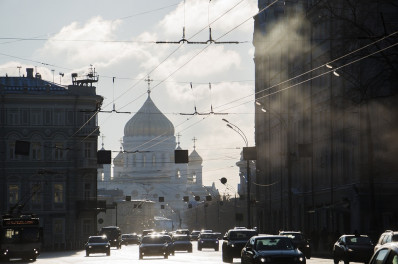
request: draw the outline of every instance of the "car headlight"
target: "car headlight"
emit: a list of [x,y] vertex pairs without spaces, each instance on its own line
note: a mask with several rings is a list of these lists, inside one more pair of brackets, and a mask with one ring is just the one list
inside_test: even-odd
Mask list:
[[347,251],[349,252],[353,252],[354,250],[350,248],[348,248]]
[[232,247],[236,246],[233,244],[235,243],[230,243],[229,241],[228,245]]
[[308,248],[311,246],[308,244],[305,246]]
[[218,241],[214,242],[218,244],[220,242]]
[[305,258],[306,257],[300,256],[299,257],[295,257],[294,261],[295,259],[295,262],[304,262]]
[[92,246],[88,246],[88,248],[92,248]]
[[200,243],[204,243],[204,241],[200,241]]
[[269,257],[261,257],[260,260],[261,263],[264,263],[271,262],[271,258]]

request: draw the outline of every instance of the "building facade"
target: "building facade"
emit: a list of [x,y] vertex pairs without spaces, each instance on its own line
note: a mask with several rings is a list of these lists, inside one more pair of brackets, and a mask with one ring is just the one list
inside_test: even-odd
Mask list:
[[97,125],[96,112],[104,99],[96,93],[94,84],[98,78],[93,70],[85,77],[81,79],[76,74],[72,74],[73,84],[67,87],[43,80],[39,73],[33,74],[33,68],[27,68],[26,77],[0,77],[0,210],[2,214],[20,214],[33,213],[39,217],[43,228],[43,249],[79,248],[86,241],[88,236],[96,233],[97,199],[97,138],[99,134],[99,129]]
[[278,2],[271,5],[272,1],[259,0],[258,5],[260,12],[255,18],[254,32],[256,88],[255,138],[257,150],[257,182],[262,185],[256,189],[256,218],[260,232],[274,233],[284,229],[300,230],[313,235],[314,239],[320,236],[332,237],[325,247],[330,249],[330,242],[339,234],[357,231],[377,237],[382,230],[398,228],[398,206],[390,202],[398,197],[396,190],[398,183],[396,163],[393,158],[397,153],[397,142],[390,136],[397,133],[398,110],[396,105],[397,99],[397,52],[393,45],[397,43],[397,7],[387,1],[290,1]]

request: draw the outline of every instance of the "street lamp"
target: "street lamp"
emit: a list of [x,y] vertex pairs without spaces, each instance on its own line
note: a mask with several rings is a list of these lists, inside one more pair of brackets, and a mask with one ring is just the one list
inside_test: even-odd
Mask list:
[[[248,228],[251,228],[251,220],[250,201],[250,190],[251,184],[250,167],[249,160],[247,157],[246,161],[247,171],[247,199],[246,197],[247,203],[247,214]],[[231,123],[227,120],[225,119],[221,119],[228,124],[227,125],[227,126],[236,132],[241,136],[244,141],[246,145],[247,148],[248,146],[248,141],[246,136],[242,130],[237,126]]]

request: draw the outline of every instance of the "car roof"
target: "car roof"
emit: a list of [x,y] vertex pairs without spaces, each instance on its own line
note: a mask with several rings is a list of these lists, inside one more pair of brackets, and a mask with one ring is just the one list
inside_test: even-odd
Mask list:
[[288,237],[281,235],[259,235],[251,237],[255,239],[270,238],[278,238],[289,239]]
[[390,243],[386,243],[381,246],[378,250],[388,248],[393,250],[397,252],[398,252],[398,242],[388,242]]

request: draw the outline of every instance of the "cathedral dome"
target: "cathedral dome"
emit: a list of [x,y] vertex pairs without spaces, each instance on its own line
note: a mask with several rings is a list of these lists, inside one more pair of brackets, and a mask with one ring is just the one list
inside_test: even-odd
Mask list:
[[150,97],[148,92],[148,97],[144,104],[139,110],[126,124],[124,130],[124,135],[128,137],[141,136],[155,137],[160,136],[174,136],[174,127],[170,120],[158,109]]
[[120,151],[115,158],[114,157],[113,164],[116,166],[123,166],[124,162],[123,157],[123,153],[121,149]]
[[197,163],[201,164],[203,161],[203,160],[199,154],[198,154],[196,150],[193,150],[189,156],[189,163]]

